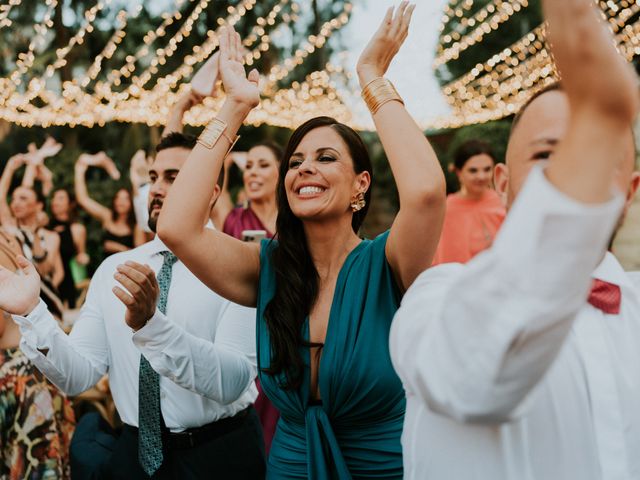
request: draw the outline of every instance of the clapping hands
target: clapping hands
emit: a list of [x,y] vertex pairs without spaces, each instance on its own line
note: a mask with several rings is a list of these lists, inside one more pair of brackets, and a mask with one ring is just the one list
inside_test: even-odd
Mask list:
[[115,286],[112,291],[116,296],[126,307],[125,321],[130,328],[137,330],[143,327],[146,323],[155,313],[160,291],[154,271],[147,265],[143,265],[139,263],[131,261],[127,261],[126,263],[118,266],[114,278],[122,286]]
[[53,137],[47,137],[47,138],[39,150],[40,155],[44,158],[55,156],[61,150],[63,145],[55,140]]
[[38,150],[34,142],[28,145],[28,152],[24,156],[29,164],[37,166],[43,165],[45,159],[54,156],[62,149],[62,145],[52,137],[48,137]]
[[12,314],[25,316],[38,306],[40,290],[40,277],[34,266],[24,256],[18,255],[17,260],[19,268],[18,272],[13,272],[5,268],[0,266],[0,309]]
[[120,179],[120,173],[112,159],[106,155],[106,153],[101,151],[96,154],[82,154],[78,159],[78,164],[82,166],[88,167],[90,166],[102,168],[115,180]]

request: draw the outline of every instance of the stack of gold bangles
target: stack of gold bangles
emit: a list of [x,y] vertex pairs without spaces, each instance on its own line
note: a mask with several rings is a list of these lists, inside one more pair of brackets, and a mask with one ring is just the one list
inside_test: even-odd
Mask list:
[[363,87],[362,92],[362,96],[369,109],[371,114],[375,114],[381,106],[390,101],[398,101],[404,105],[404,102],[391,82],[387,79],[383,77],[379,77],[372,80]]

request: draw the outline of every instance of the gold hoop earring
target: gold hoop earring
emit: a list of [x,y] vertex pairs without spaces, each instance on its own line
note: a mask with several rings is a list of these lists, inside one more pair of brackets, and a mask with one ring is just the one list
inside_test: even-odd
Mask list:
[[353,212],[357,212],[361,210],[366,205],[366,201],[364,197],[364,193],[363,192],[359,192],[352,200],[350,204],[350,206]]

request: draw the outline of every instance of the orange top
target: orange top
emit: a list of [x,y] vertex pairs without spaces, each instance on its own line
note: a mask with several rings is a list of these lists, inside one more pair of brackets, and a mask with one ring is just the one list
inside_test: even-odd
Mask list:
[[465,263],[482,251],[489,248],[506,215],[506,211],[497,193],[493,190],[488,190],[480,200],[474,200],[463,198],[458,192],[447,196],[446,213],[441,238],[434,258],[433,265],[452,262]]

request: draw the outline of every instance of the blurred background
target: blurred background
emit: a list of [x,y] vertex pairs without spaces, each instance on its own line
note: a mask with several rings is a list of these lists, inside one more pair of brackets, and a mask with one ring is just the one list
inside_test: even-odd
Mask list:
[[[55,186],[72,186],[74,162],[80,153],[105,151],[125,173],[133,153],[142,148],[152,155],[170,108],[188,87],[192,76],[217,48],[216,28],[232,23],[245,41],[247,63],[261,73],[262,105],[250,118],[235,149],[241,151],[266,138],[285,144],[292,129],[313,115],[332,115],[362,132],[373,158],[376,178],[374,200],[363,232],[369,237],[387,229],[398,207],[394,183],[353,74],[357,57],[393,2],[385,0],[167,0],[152,2],[128,2],[113,0],[0,0],[0,168],[15,153],[26,151],[29,143],[41,144],[49,134],[65,146],[60,153],[46,162],[54,174]],[[490,142],[499,161],[503,161],[512,115],[531,93],[554,80],[556,73],[546,47],[539,0],[419,0],[409,38],[388,74],[438,153],[446,173],[454,148],[472,137]],[[599,1],[604,16],[615,33],[622,53],[636,65],[640,48],[640,5],[633,0]],[[640,209],[635,208],[616,242],[616,252],[628,269],[640,269]],[[107,181],[107,173],[94,168],[87,176],[93,197],[106,204],[117,189],[129,182],[124,174],[119,182]],[[195,133],[212,117],[223,98],[222,92],[187,114],[188,132]],[[101,230],[97,224],[89,230],[89,253],[100,248]],[[231,189],[234,193],[241,186],[241,174],[238,169],[231,174]],[[449,191],[457,189],[454,175],[448,174]],[[82,217],[89,227],[93,220]]]

